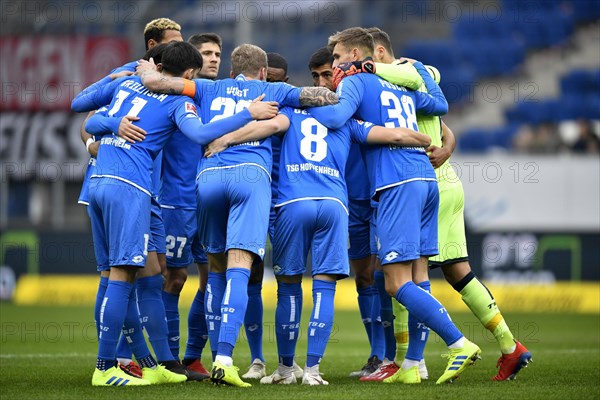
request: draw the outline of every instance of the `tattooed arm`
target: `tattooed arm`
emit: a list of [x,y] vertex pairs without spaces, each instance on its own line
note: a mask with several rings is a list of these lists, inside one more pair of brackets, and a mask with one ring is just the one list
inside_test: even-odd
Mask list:
[[303,87],[300,92],[299,101],[301,107],[316,107],[329,105],[333,105],[339,103],[339,98],[337,94],[324,87]]
[[143,85],[149,90],[153,92],[171,94],[175,95],[184,93],[186,82],[192,82],[182,78],[165,76],[156,71],[156,67],[152,59],[152,61],[140,60],[139,59],[135,74],[140,77]]

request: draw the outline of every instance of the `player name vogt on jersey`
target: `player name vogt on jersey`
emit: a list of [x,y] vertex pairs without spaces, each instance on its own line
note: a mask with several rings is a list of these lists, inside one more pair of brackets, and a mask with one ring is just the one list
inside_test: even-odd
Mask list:
[[130,150],[132,146],[128,143],[127,143],[125,139],[118,137],[113,137],[107,136],[109,137],[103,137],[101,140],[101,144],[110,145],[128,150]]
[[140,83],[133,80],[126,80],[121,86],[130,90],[138,93],[144,95],[154,98],[161,102],[165,100],[169,96],[166,94],[162,94],[151,92]]
[[241,89],[235,86],[230,86],[226,88],[226,92],[228,95],[232,95],[238,97],[247,97],[249,89]]
[[304,163],[300,164],[286,164],[287,172],[298,172],[313,171],[320,174],[324,174],[332,176],[337,178],[341,175],[337,169],[325,166],[318,166],[311,163]]

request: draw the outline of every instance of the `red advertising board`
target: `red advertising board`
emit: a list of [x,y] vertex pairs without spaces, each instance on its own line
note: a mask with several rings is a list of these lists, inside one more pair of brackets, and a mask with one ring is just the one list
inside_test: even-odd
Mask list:
[[129,43],[126,39],[110,37],[25,36],[18,37],[0,37],[0,75],[1,79],[0,98],[0,110],[17,110],[26,111],[49,110],[67,110],[74,95],[90,84],[106,75],[109,71],[130,61]]

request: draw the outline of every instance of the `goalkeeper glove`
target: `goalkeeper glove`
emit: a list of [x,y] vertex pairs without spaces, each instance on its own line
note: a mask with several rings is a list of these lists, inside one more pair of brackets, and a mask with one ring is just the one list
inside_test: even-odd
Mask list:
[[368,73],[375,74],[375,64],[370,56],[361,61],[355,61],[343,63],[340,64],[334,68],[332,85],[333,83],[333,89],[336,90],[341,81],[344,77],[351,76],[360,73]]

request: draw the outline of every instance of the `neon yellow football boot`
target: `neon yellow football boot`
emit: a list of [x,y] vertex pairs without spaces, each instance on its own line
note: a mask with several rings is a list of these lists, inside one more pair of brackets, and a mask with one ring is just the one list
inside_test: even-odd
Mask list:
[[233,386],[247,388],[253,386],[249,383],[242,381],[239,375],[239,368],[234,366],[227,367],[220,362],[215,361],[212,368],[211,373],[211,381],[215,384],[224,384]]
[[105,371],[95,369],[92,379],[92,386],[141,386],[150,385],[151,383],[144,379],[137,378],[127,374],[116,366],[115,366]]
[[396,383],[413,384],[417,384],[421,383],[421,379],[418,365],[413,367],[406,369],[399,368],[393,375],[383,380],[384,383]]
[[464,344],[462,348],[450,349],[450,353],[442,355],[442,357],[448,357],[448,363],[444,374],[437,380],[436,384],[451,383],[463,372],[466,367],[471,365],[480,358],[481,351],[479,347],[465,338]]
[[182,374],[177,374],[168,370],[164,365],[158,364],[156,368],[152,369],[147,367],[142,369],[143,378],[148,381],[153,385],[160,384],[181,383],[187,381],[187,376]]

